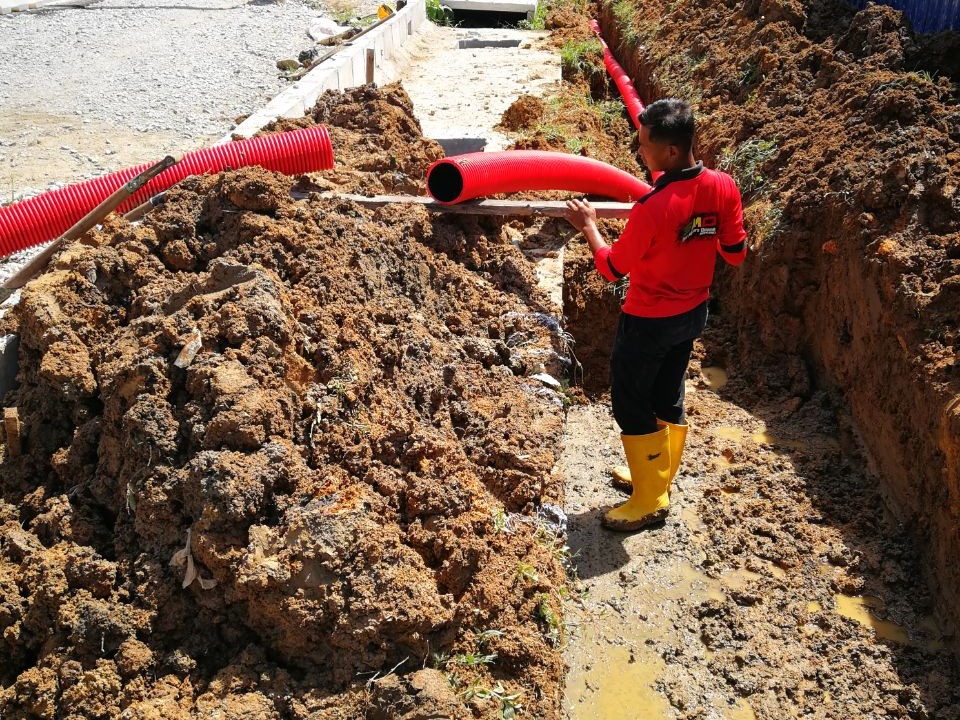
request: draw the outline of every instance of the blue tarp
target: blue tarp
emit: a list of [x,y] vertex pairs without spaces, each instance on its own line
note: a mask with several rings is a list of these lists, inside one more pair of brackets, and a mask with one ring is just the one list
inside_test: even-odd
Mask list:
[[[919,33],[931,33],[947,30],[960,31],[960,0],[884,0],[883,3],[898,10],[902,10],[912,23],[915,30]],[[852,0],[852,4],[860,9],[866,6],[868,0]]]

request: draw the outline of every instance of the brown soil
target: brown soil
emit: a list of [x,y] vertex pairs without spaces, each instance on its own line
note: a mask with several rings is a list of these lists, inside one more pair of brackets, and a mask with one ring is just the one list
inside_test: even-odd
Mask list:
[[544,115],[545,109],[543,101],[539,98],[525,95],[516,100],[504,113],[500,127],[508,131],[515,131],[528,127],[536,125]]
[[[562,488],[550,474],[559,453],[563,414],[561,397],[527,377],[565,351],[556,320],[546,315],[529,266],[509,242],[481,257],[470,239],[486,227],[430,216],[416,205],[371,211],[334,199],[292,199],[289,179],[257,168],[186,181],[138,228],[119,220],[59,256],[52,270],[28,286],[4,327],[21,333],[19,388],[6,399],[23,421],[24,455],[3,458],[0,678],[0,716],[17,717],[196,717],[220,710],[233,717],[375,718],[500,717],[511,695],[534,717],[558,717],[562,662],[555,646],[562,574],[551,524],[536,519],[542,502],[561,502]],[[314,114],[331,127],[339,162],[334,172],[315,177],[315,185],[372,191],[422,188],[423,168],[438,148],[421,137],[402,89],[324,95]],[[496,655],[496,665],[471,662],[478,655]]]

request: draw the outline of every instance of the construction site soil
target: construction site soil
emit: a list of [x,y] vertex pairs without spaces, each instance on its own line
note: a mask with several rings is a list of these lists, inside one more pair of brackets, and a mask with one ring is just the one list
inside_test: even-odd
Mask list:
[[[566,409],[600,408],[618,298],[596,275],[582,241],[565,247],[563,318],[540,288],[526,251],[559,252],[573,234],[563,221],[434,216],[414,204],[368,210],[323,191],[424,193],[423,175],[441,149],[423,137],[401,87],[326,93],[309,117],[273,129],[318,122],[329,126],[337,158],[334,170],[296,180],[253,169],[187,180],[138,226],[116,219],[63,252],[0,325],[21,335],[19,387],[3,400],[22,420],[22,453],[2,456],[0,579],[0,716],[7,718],[459,718],[562,718],[566,587],[566,541],[553,506],[569,501],[558,468]],[[667,8],[639,2],[556,13],[547,20],[559,39],[589,41],[594,13],[646,99],[677,94],[696,101],[702,119],[699,152],[710,164],[729,168],[743,188],[753,253],[743,269],[721,273],[709,331],[697,348],[690,378],[722,365],[731,382],[691,396],[691,446],[677,482],[677,499],[697,498],[691,514],[643,537],[650,561],[685,556],[710,578],[748,578],[728,593],[688,603],[654,650],[668,667],[656,683],[675,718],[960,718],[960,676],[955,655],[960,529],[960,383],[956,368],[960,250],[956,68],[918,66],[922,47],[895,11],[875,5],[859,12],[823,0],[718,4],[680,0]],[[637,172],[628,120],[608,111],[613,90],[587,62],[554,101],[522,101],[504,117],[519,146],[575,150]],[[865,626],[830,610],[844,598],[861,601]],[[585,582],[618,559],[576,563]],[[581,390],[553,389],[532,376],[569,377]],[[710,698],[719,687],[743,702],[720,709]],[[643,586],[645,577],[621,571],[622,588]],[[634,624],[656,617],[655,599]]]

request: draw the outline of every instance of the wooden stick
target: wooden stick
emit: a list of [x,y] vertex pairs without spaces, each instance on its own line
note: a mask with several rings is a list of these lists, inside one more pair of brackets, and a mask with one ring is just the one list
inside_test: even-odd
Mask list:
[[[428,197],[393,195],[366,196],[353,194],[321,193],[321,197],[347,200],[366,207],[377,208],[392,204],[418,204],[433,212],[456,214],[507,216],[534,216],[563,217],[566,210],[565,201],[521,200],[501,200],[493,199],[473,200],[450,205],[440,203]],[[625,203],[605,201],[590,201],[599,218],[626,218],[633,207],[633,203]]]
[[4,425],[6,440],[8,451],[10,457],[18,457],[22,450],[20,432],[20,422],[17,407],[4,408]]
[[165,200],[166,190],[153,196],[148,200],[127,213],[123,216],[127,221],[132,222],[136,221],[145,216],[148,212]]
[[347,30],[335,35],[324,38],[316,43],[319,45],[328,47],[339,44],[342,42],[350,39],[358,34],[360,30],[356,28],[350,28]]
[[10,290],[21,288],[33,277],[44,269],[50,258],[64,243],[78,238],[100,222],[111,212],[158,174],[179,162],[179,158],[167,156],[163,160],[148,168],[119,188],[45,249],[37,255],[25,266],[3,284],[3,289]]

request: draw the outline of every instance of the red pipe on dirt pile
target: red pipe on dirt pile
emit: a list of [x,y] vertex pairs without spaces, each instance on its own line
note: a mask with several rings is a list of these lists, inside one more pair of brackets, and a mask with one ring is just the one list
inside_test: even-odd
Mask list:
[[440,203],[452,204],[491,194],[535,190],[564,190],[607,197],[624,202],[635,201],[652,190],[649,185],[624,171],[598,160],[560,152],[528,150],[512,150],[508,151],[472,153],[440,159],[432,164],[427,172],[427,185],[429,194]]
[[638,132],[640,128],[639,115],[645,107],[627,73],[617,61],[602,37],[600,27],[596,20],[591,20],[590,24],[598,38],[603,51],[603,58],[605,66],[615,83],[627,108],[630,119]]
[[[254,165],[291,175],[334,168],[334,157],[330,138],[325,126],[315,126],[277,134],[256,137],[207,148],[185,154],[179,163],[160,174],[116,209],[117,214],[123,214],[190,175],[219,172],[225,169]],[[56,190],[0,208],[0,257],[40,244],[61,235],[117,189],[154,163],[148,163]]]

